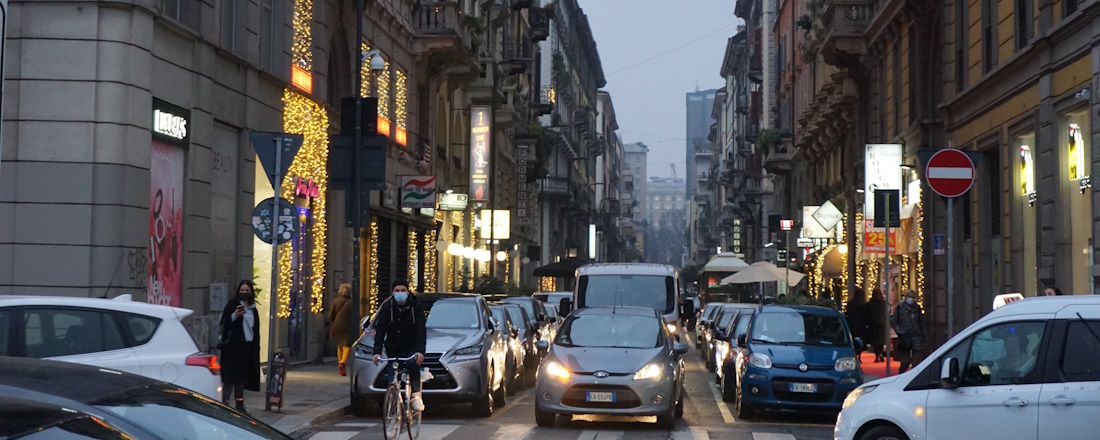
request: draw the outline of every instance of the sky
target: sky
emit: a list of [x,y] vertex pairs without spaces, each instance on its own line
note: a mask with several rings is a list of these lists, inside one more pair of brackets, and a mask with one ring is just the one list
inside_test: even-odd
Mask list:
[[670,163],[675,163],[678,177],[683,178],[685,174],[685,94],[692,91],[723,87],[724,82],[719,73],[728,38],[734,35],[737,25],[744,22],[733,14],[735,0],[578,0],[583,12],[588,15],[607,82],[603,89],[611,94],[623,143],[643,142],[649,147],[648,176],[671,177]]

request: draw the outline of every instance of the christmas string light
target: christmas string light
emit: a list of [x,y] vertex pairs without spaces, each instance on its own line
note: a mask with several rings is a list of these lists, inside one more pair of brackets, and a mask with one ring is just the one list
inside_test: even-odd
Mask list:
[[923,311],[924,310],[925,288],[924,255],[923,212],[923,203],[918,203],[914,210],[916,217],[913,221],[916,229],[918,244],[917,248],[918,252],[916,263],[916,281],[918,297],[917,300]]
[[378,247],[379,226],[377,220],[372,220],[370,224],[371,231],[369,236],[370,244],[370,255],[368,267],[369,281],[370,309],[367,313],[372,315],[377,309],[378,305],[378,299],[379,287],[377,283],[378,270],[379,266]]
[[312,71],[312,35],[311,35],[313,16],[313,0],[295,0],[294,4],[293,19],[292,25],[293,29],[293,41],[291,50],[292,62],[297,66],[308,72]]
[[[360,67],[360,93],[362,98],[366,98],[371,96],[371,88],[370,86],[371,72],[368,60],[364,60]],[[364,41],[361,45],[362,54],[370,51],[370,45]]]
[[425,262],[424,287],[422,291],[432,293],[436,292],[438,248],[437,250],[438,231],[433,229],[427,236],[425,246]]
[[394,97],[395,101],[395,121],[397,126],[403,129],[407,129],[407,110],[406,106],[407,100],[407,94],[406,85],[407,77],[405,73],[399,69],[395,69],[395,93]]
[[419,292],[419,286],[417,268],[418,270],[417,239],[418,234],[414,231],[409,231],[408,236],[408,244],[407,279],[410,285],[408,286],[410,291],[414,292]]
[[377,74],[377,91],[378,103],[377,108],[379,117],[387,120],[391,120],[391,116],[389,110],[390,88],[390,62],[385,62],[385,69]]
[[[845,254],[841,254],[845,261],[842,264],[842,274],[841,281],[842,279],[841,295],[843,303],[847,304],[849,300],[848,279],[849,275],[847,259],[849,257]],[[846,231],[844,227],[841,230],[841,243],[847,243]],[[842,221],[841,225],[845,225],[849,219],[846,213],[842,217]]]

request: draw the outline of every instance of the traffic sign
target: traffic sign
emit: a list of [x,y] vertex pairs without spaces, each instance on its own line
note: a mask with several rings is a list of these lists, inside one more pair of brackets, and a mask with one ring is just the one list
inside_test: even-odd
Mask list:
[[782,230],[786,231],[790,231],[793,227],[793,220],[787,220],[783,219],[785,220],[780,220],[780,225]]
[[[276,176],[280,179],[285,177],[294,158],[304,141],[304,136],[299,134],[260,132],[251,132],[250,141],[258,157],[273,188],[276,187]],[[276,148],[282,148],[281,158],[276,158]]]
[[925,176],[932,190],[943,197],[953,198],[965,194],[973,184],[974,176],[974,163],[967,154],[957,149],[944,149],[933,154],[927,163]]
[[288,200],[280,198],[279,213],[275,216],[275,198],[269,198],[260,202],[254,209],[252,220],[252,226],[255,234],[262,242],[270,244],[276,237],[279,244],[287,243],[297,233],[300,226],[300,220],[295,206]]

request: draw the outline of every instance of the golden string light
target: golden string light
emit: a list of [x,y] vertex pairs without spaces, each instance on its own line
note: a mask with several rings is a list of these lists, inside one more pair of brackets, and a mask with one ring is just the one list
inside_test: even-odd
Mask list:
[[918,298],[917,300],[923,311],[924,310],[925,288],[924,257],[923,212],[922,213],[923,203],[918,203],[914,210],[916,215],[913,221],[916,229],[918,244],[918,253],[916,263],[916,280]]
[[368,267],[369,288],[368,293],[370,296],[370,309],[367,314],[372,314],[377,310],[378,304],[379,288],[377,280],[379,266],[378,247],[379,226],[377,220],[372,220],[370,225],[371,232],[369,237],[370,243],[370,255]]
[[292,60],[293,64],[303,69],[309,73],[312,69],[312,35],[311,35],[313,15],[313,0],[294,0],[293,23],[292,22],[293,31],[293,41],[291,50]]
[[425,252],[424,287],[422,291],[432,293],[436,292],[438,248],[437,250],[438,231],[434,229],[426,236]]
[[[281,197],[290,200],[294,200],[295,178],[312,179],[318,186],[320,195],[309,202],[313,223],[310,229],[312,252],[311,258],[312,276],[308,283],[311,300],[310,310],[315,314],[324,310],[323,297],[324,268],[327,256],[326,189],[328,181],[327,167],[328,145],[328,116],[323,106],[292,90],[286,89],[283,96],[284,110],[283,132],[303,135],[304,141],[281,185]],[[284,244],[288,251],[280,252],[279,265],[280,280],[277,295],[279,301],[277,317],[284,318],[290,317],[289,303],[292,271],[289,246]]]
[[395,101],[395,121],[398,128],[407,129],[407,110],[406,106],[407,100],[407,93],[406,86],[407,76],[401,69],[395,69],[395,93],[394,97]]
[[419,257],[417,251],[417,240],[418,234],[414,231],[409,231],[408,236],[408,253],[407,276],[409,290],[413,292],[419,292],[418,271]]
[[[848,303],[850,293],[848,289],[848,279],[849,275],[847,259],[849,255],[845,254],[842,254],[844,261],[842,264],[842,276],[841,297],[844,304]],[[846,230],[845,228],[841,228],[841,243],[847,243],[847,238],[845,234]],[[842,223],[839,225],[845,225],[849,219],[846,213],[842,217]]]
[[[361,98],[366,98],[371,96],[370,80],[371,76],[371,72],[368,60],[364,60],[360,67],[360,90]],[[362,54],[370,51],[370,45],[364,41],[361,45]]]
[[389,110],[390,88],[390,64],[387,60],[385,64],[385,69],[378,73],[377,80],[378,104],[377,108],[379,116],[387,120],[391,120],[391,115]]

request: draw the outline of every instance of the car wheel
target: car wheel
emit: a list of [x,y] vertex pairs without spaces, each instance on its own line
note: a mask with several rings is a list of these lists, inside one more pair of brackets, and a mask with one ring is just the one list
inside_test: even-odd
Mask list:
[[675,422],[675,415],[676,409],[675,404],[671,404],[667,412],[663,414],[657,416],[657,427],[661,429],[673,429]]
[[517,388],[520,386],[519,381],[516,380],[516,372],[517,368],[513,363],[513,367],[509,371],[506,376],[507,377],[505,381],[507,385],[506,394],[508,396],[513,396],[517,393]]
[[684,392],[685,391],[681,390],[681,394],[679,399],[676,403],[674,417],[678,419],[683,417],[685,404],[684,401]]
[[495,406],[494,404],[493,393],[486,389],[484,395],[476,398],[471,405],[475,417],[484,418],[490,417],[493,414]]
[[506,396],[509,394],[507,388],[507,380],[502,378],[500,386],[493,392],[493,396],[494,406],[498,408],[505,406],[506,402]]
[[540,410],[536,405],[535,410],[535,419],[537,426],[544,427],[551,427],[555,425],[556,419],[556,414]]
[[739,385],[734,392],[736,393],[735,400],[735,409],[737,418],[746,420],[751,419],[755,416],[755,412],[752,407],[744,402],[743,393],[741,388]]
[[706,364],[707,370],[711,372],[715,372],[716,368],[715,363],[713,359],[713,356],[708,356],[706,360]]
[[881,425],[873,428],[866,432],[859,440],[909,440],[908,436],[903,431],[892,425]]
[[728,373],[725,378],[720,382],[721,388],[721,393],[723,402],[730,403],[735,402],[736,398],[734,390],[734,385],[730,383],[730,378]]

